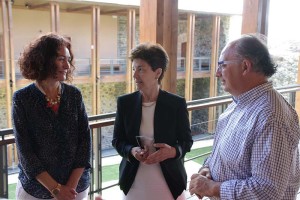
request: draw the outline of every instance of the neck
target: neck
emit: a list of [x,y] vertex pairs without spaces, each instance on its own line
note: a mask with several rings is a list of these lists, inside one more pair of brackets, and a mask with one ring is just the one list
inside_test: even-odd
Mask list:
[[56,98],[59,93],[60,95],[60,82],[58,81],[42,80],[44,81],[37,81],[36,84],[38,87],[47,97],[53,99],[51,98]]
[[156,101],[159,93],[159,87],[155,88],[153,90],[146,92],[140,91],[142,95],[142,98],[143,102],[147,103],[148,102],[152,102]]

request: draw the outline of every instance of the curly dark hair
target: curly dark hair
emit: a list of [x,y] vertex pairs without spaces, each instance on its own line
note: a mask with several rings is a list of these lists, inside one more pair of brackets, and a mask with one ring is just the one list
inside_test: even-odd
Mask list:
[[19,66],[22,74],[24,78],[32,80],[42,81],[51,76],[55,77],[56,72],[57,68],[55,64],[58,54],[58,52],[61,47],[65,47],[69,50],[70,54],[70,60],[69,58],[70,67],[67,72],[66,79],[67,81],[71,82],[73,78],[73,72],[75,68],[73,60],[73,54],[71,48],[71,43],[67,38],[56,33],[48,33],[41,36],[29,44],[25,49],[18,61]]
[[152,71],[154,71],[159,68],[161,68],[162,72],[158,80],[159,85],[164,76],[164,72],[166,71],[169,61],[169,59],[168,55],[165,50],[160,44],[143,43],[138,45],[133,49],[132,48],[131,54],[129,58],[130,58],[132,62],[134,59],[141,59],[147,62],[151,67]]

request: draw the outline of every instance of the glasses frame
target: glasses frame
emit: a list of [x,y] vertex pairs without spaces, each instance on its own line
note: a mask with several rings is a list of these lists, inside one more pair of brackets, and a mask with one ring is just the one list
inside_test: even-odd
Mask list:
[[218,61],[218,67],[216,72],[220,72],[218,71],[222,72],[225,66],[229,64],[232,64],[237,63],[242,61],[240,60],[227,60],[225,61]]

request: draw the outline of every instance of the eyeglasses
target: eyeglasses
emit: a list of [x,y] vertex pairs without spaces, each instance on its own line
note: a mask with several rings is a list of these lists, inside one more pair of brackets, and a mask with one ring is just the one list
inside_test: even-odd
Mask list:
[[217,72],[220,72],[218,71],[222,72],[222,71],[226,66],[227,64],[231,64],[240,62],[240,60],[229,60],[227,61],[218,61],[218,65]]

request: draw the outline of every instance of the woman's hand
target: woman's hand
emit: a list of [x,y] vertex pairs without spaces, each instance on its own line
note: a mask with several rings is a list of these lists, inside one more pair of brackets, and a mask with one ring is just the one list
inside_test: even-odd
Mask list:
[[75,199],[78,193],[74,190],[76,189],[70,187],[66,185],[62,185],[59,193],[57,193],[59,194],[55,196],[55,199],[60,200],[71,200]]
[[133,148],[132,148],[131,152],[132,154],[138,161],[143,162],[146,160],[149,154],[148,149],[142,149],[139,147],[135,147]]
[[159,148],[158,150],[148,156],[146,160],[143,162],[146,164],[153,164],[158,163],[167,159],[176,157],[176,149],[167,144],[163,143],[155,143],[154,146],[155,148]]

